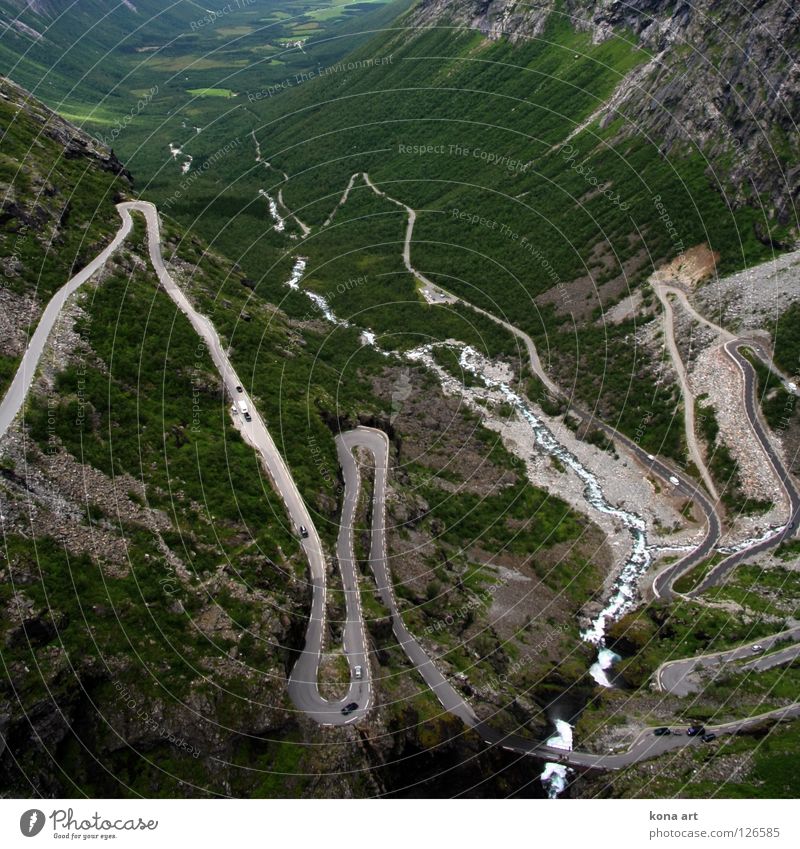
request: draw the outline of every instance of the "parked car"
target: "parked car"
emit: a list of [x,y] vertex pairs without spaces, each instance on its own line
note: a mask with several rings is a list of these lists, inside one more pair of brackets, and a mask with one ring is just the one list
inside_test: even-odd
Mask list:
[[666,727],[659,727],[654,730],[654,736],[668,736],[672,733],[670,729]]
[[358,708],[358,704],[354,702],[350,702],[341,709],[341,714],[347,716]]
[[691,737],[703,734],[705,730],[703,726],[692,725],[687,730],[687,735]]
[[716,734],[712,733],[713,732],[709,732],[702,735],[701,740],[706,743],[711,742],[716,739]]

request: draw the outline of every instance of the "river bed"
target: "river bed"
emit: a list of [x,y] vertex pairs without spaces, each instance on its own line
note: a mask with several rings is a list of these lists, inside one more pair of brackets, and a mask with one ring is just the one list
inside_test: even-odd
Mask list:
[[[611,504],[606,497],[598,477],[558,440],[552,431],[527,403],[499,374],[498,367],[469,346],[452,343],[441,343],[455,349],[460,348],[459,367],[480,380],[486,388],[497,391],[506,403],[510,404],[532,430],[538,448],[555,458],[574,473],[583,484],[583,497],[593,510],[613,517],[622,524],[630,538],[630,549],[622,566],[615,578],[609,595],[603,607],[581,634],[581,638],[597,648],[597,658],[590,668],[590,674],[597,684],[604,687],[614,687],[611,671],[620,657],[606,646],[607,627],[635,606],[638,600],[638,583],[653,562],[653,551],[648,545],[646,523],[640,515]],[[551,798],[557,797],[567,787],[569,770],[561,764],[547,763],[540,777]],[[407,356],[426,365],[437,373],[443,383],[458,384],[432,357],[433,344],[410,351]],[[572,748],[572,726],[563,718],[555,721],[556,734],[547,742],[559,748]],[[476,391],[460,384],[457,389],[473,401],[477,399]]]
[[[504,377],[502,369],[471,347],[457,342],[446,342],[426,345],[405,353],[405,358],[423,364],[436,373],[443,385],[464,395],[474,403],[477,399],[476,390],[458,381],[436,363],[432,355],[435,347],[447,347],[460,351],[459,364],[462,369],[480,380],[487,389],[498,392],[504,401],[512,406],[533,433],[537,446],[572,471],[583,484],[583,498],[593,510],[611,516],[622,524],[630,538],[630,550],[612,585],[611,591],[603,607],[581,634],[581,638],[597,648],[597,657],[589,671],[596,684],[605,687],[614,687],[611,671],[620,657],[605,645],[608,626],[635,606],[638,600],[638,582],[653,563],[653,550],[648,546],[646,522],[640,515],[613,505],[608,501],[597,476],[557,439],[552,431],[521,396],[513,390]],[[568,784],[569,768],[561,764],[547,763],[540,777],[551,799],[559,796]],[[572,750],[573,727],[566,719],[555,719],[555,733],[547,742],[554,747]],[[320,294],[304,291],[330,322],[347,327],[347,322],[336,317],[327,301]],[[305,260],[297,261],[287,285],[297,290],[305,269]],[[377,347],[375,335],[370,332],[362,334],[362,342]]]

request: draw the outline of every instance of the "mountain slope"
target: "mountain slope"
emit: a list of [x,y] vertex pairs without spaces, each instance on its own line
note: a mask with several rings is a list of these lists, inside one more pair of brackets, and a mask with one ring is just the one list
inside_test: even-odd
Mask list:
[[[51,337],[26,407],[0,444],[0,502],[4,543],[0,549],[0,791],[7,795],[178,796],[358,796],[419,793],[483,795],[534,794],[528,766],[485,746],[442,710],[398,648],[370,578],[362,578],[376,678],[384,682],[368,721],[335,737],[298,714],[286,697],[286,677],[302,644],[308,613],[307,564],[277,496],[234,426],[208,351],[157,283],[138,227],[108,265],[69,300]],[[329,546],[336,534],[340,490],[332,435],[360,421],[382,426],[393,438],[393,542],[404,549],[397,583],[412,622],[443,646],[439,665],[469,691],[459,671],[466,666],[497,722],[543,734],[552,690],[584,677],[590,654],[578,647],[577,614],[610,558],[603,533],[529,480],[498,439],[419,370],[401,369],[360,340],[357,328],[332,328],[315,312],[296,320],[252,291],[256,284],[201,240],[166,222],[164,256],[171,272],[198,309],[212,319],[258,409],[265,415]],[[115,159],[8,83],[3,90],[14,97],[17,178],[8,187],[20,209],[36,209],[39,161],[24,155],[36,149],[42,119],[58,128],[40,144],[56,165],[64,153],[74,170],[58,171],[57,194],[80,195],[85,173],[127,186]],[[342,611],[335,571],[331,573],[322,687],[339,691]],[[526,589],[502,600],[518,617],[495,631],[492,585],[504,580],[505,570],[517,572]],[[116,211],[86,191],[103,216],[98,241],[118,224]],[[92,226],[78,214],[59,219],[58,239]],[[38,269],[49,246],[32,239],[27,262]],[[441,427],[434,431],[419,425],[427,410],[437,410]],[[442,616],[459,616],[459,632],[441,630]],[[545,643],[521,669],[513,659]],[[399,382],[406,386],[405,410],[396,409]],[[366,502],[360,504],[359,528],[368,521]],[[549,616],[525,621],[544,605]],[[497,510],[505,520],[485,522]]]
[[0,389],[4,390],[11,377],[31,326],[52,294],[89,259],[116,228],[118,217],[113,204],[131,190],[131,177],[114,155],[5,78],[0,77],[0,144],[0,251],[5,284],[0,292],[3,308]]
[[99,101],[111,96],[113,106],[120,96],[109,92],[109,81],[119,76],[120,58],[146,44],[148,39],[162,39],[169,41],[191,30],[191,23],[204,13],[195,3],[139,0],[135,3],[118,0],[108,3],[97,0],[38,0],[0,0],[0,71],[31,89],[36,96],[54,103],[69,98],[83,102],[92,95]]
[[[308,223],[321,225],[354,172],[367,171],[376,184],[420,212],[411,244],[415,267],[464,298],[513,322],[535,338],[558,381],[650,449],[684,460],[678,393],[652,339],[642,329],[653,309],[645,281],[656,267],[706,243],[720,271],[737,270],[770,257],[776,246],[791,243],[797,232],[793,209],[794,137],[790,140],[791,106],[771,94],[744,103],[736,92],[761,80],[762,66],[740,67],[729,100],[742,111],[753,107],[759,122],[784,109],[773,135],[743,129],[744,121],[712,106],[699,91],[717,84],[689,61],[686,81],[672,79],[692,49],[681,37],[698,42],[713,26],[701,3],[690,14],[678,3],[618,5],[572,4],[568,15],[558,3],[532,8],[500,3],[422,4],[350,60],[354,67],[374,56],[393,56],[389,65],[319,79],[286,98],[251,105],[264,158],[291,176],[282,196]],[[374,304],[360,319],[376,330],[398,327],[399,303],[414,298],[414,282],[396,275],[391,292],[375,283],[344,296],[344,309]],[[338,256],[336,235],[321,233],[311,242],[321,292],[348,277],[353,255]],[[794,70],[779,70],[794,35],[793,21],[769,56],[783,91],[792,93]],[[640,289],[644,309],[619,321],[605,321],[604,313]],[[232,171],[219,200],[229,215],[238,200]],[[750,20],[726,17],[731,39],[748,32]],[[740,161],[730,151],[746,150],[752,179],[743,185]],[[202,190],[185,204],[200,202],[213,219],[214,197]],[[418,329],[438,333],[428,311]],[[368,252],[388,256],[397,249],[384,244]],[[698,94],[681,101],[678,94],[688,86]],[[363,223],[365,242],[375,220]],[[726,63],[737,66],[737,56],[724,54]]]
[[749,5],[703,0],[640,0],[597,3],[590,0],[549,1],[532,6],[512,0],[455,3],[423,0],[410,20],[415,26],[452,25],[474,28],[493,39],[504,38],[517,42],[542,35],[551,16],[564,17],[578,30],[589,33],[594,45],[622,33],[650,55],[647,62],[624,78],[606,104],[600,104],[593,117],[602,128],[621,116],[625,122],[619,135],[630,137],[643,132],[657,139],[662,153],[684,153],[700,147],[723,179],[739,189],[734,202],[756,201],[761,198],[783,224],[797,225],[800,144],[796,122],[800,111],[800,69],[795,59],[800,48],[800,13],[790,4],[775,0]]

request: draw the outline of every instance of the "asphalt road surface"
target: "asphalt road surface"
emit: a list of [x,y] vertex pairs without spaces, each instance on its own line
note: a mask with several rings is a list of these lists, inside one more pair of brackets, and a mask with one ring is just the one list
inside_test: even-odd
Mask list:
[[776,546],[795,535],[800,515],[800,493],[769,438],[762,423],[757,398],[757,377],[751,364],[740,352],[740,348],[753,346],[741,340],[735,339],[726,343],[724,347],[726,352],[740,369],[744,380],[742,405],[750,424],[780,483],[786,496],[789,508],[788,522],[768,538],[740,552],[733,554],[712,568],[698,585],[687,595],[696,597],[724,580],[733,568],[746,560]]
[[[656,684],[660,690],[679,696],[685,696],[702,689],[702,683],[696,672],[701,669],[716,670],[731,662],[745,660],[749,662],[737,666],[738,671],[760,671],[791,661],[800,655],[800,626],[779,633],[761,638],[732,649],[704,654],[689,658],[665,662],[659,667],[655,676]],[[787,642],[791,644],[772,652],[768,651],[779,643]],[[763,651],[754,652],[753,645],[761,647]]]
[[[360,471],[352,451],[361,446],[372,453],[375,463],[370,562],[381,598],[391,615],[394,634],[407,656],[445,709],[476,730],[487,743],[543,759],[585,768],[617,769],[685,745],[699,745],[698,739],[680,732],[657,738],[650,729],[643,731],[628,751],[604,755],[555,749],[517,735],[500,732],[481,720],[405,626],[396,601],[388,565],[385,532],[385,498],[389,461],[389,438],[381,431],[361,427],[337,437],[337,448],[345,480],[345,495],[337,551],[346,601],[346,620],[343,630],[344,649],[352,672],[348,690],[338,701],[327,701],[320,696],[317,682],[324,641],[327,564],[316,528],[292,477],[265,424],[246,393],[237,391],[241,383],[210,319],[196,311],[166,269],[161,255],[159,218],[155,206],[138,200],[117,205],[123,223],[110,245],[59,290],[49,302],[30,341],[11,386],[0,403],[0,438],[23,406],[48,337],[67,298],[103,266],[132,230],[131,211],[142,213],[147,224],[149,257],[163,288],[205,342],[231,401],[247,401],[252,419],[247,422],[233,404],[230,412],[245,441],[256,450],[277,492],[282,496],[292,528],[306,527],[309,536],[300,542],[309,562],[312,602],[305,644],[290,675],[288,691],[296,707],[321,724],[343,724],[359,720],[370,708],[372,680],[353,547],[353,524],[360,483]],[[742,342],[734,339],[725,348],[742,370],[745,380],[745,407],[753,427],[781,481],[791,505],[790,523],[772,538],[726,560],[709,575],[701,588],[721,579],[723,570],[793,534],[800,509],[800,496],[767,437],[755,404],[755,374],[738,349]],[[719,535],[719,523],[712,505],[694,482],[643,451],[639,446],[587,413],[578,411],[588,422],[614,436],[661,478],[678,477],[677,490],[698,501],[708,520],[707,536],[694,552],[656,577],[656,594],[667,595],[675,578],[710,551]],[[718,734],[734,734],[760,724],[800,716],[800,703],[754,717],[708,728]],[[697,658],[667,664],[659,670],[664,686],[678,686],[686,677],[687,664],[696,664]],[[767,668],[797,649],[796,645],[751,661],[753,668]],[[410,212],[405,245],[408,249],[414,221],[413,210],[395,201]],[[350,701],[358,702],[358,708],[345,716],[340,709]],[[786,635],[761,638],[765,648]],[[745,646],[724,654],[735,660]],[[364,174],[365,181],[378,193],[388,198]],[[361,679],[354,676],[357,665],[362,669]],[[536,351],[531,340],[528,350]]]
[[[289,692],[297,707],[322,722],[341,723],[349,720],[340,713],[341,706],[351,698],[368,704],[368,681],[354,682],[349,691],[339,703],[329,703],[320,696],[316,685],[325,616],[326,563],[318,533],[291,474],[260,415],[247,394],[238,392],[237,386],[243,385],[230,362],[212,322],[205,316],[197,312],[167,271],[161,254],[159,217],[155,206],[149,202],[137,201],[117,204],[123,222],[109,246],[60,289],[48,304],[30,341],[11,386],[0,403],[0,438],[4,434],[22,406],[33,379],[47,339],[68,297],[103,267],[132,230],[131,212],[139,212],[144,216],[147,228],[149,255],[160,284],[207,345],[210,355],[222,379],[226,393],[233,402],[244,401],[248,406],[252,421],[248,421],[231,406],[234,421],[244,440],[257,451],[275,489],[284,502],[292,528],[296,534],[300,526],[306,526],[309,536],[300,542],[309,562],[312,605],[304,647],[290,677]],[[356,658],[364,656],[364,643],[353,630],[348,632],[351,645],[356,652],[352,665],[356,666]]]
[[[339,435],[337,443],[345,448],[350,457],[345,468],[347,493],[352,493],[351,498],[357,498],[358,484],[352,480],[353,469],[360,473],[351,452],[359,446],[373,453],[375,467],[370,554],[370,563],[382,601],[390,612],[394,634],[409,660],[448,712],[456,716],[480,735],[485,742],[524,755],[581,768],[619,769],[685,746],[704,745],[698,736],[688,737],[685,726],[672,726],[670,735],[656,736],[651,729],[643,730],[628,750],[610,755],[557,749],[514,733],[503,732],[480,720],[470,705],[436,666],[435,662],[406,628],[396,602],[388,566],[385,533],[385,495],[389,461],[389,440],[383,431],[361,427]],[[739,733],[767,722],[779,721],[800,715],[800,703],[749,718],[706,728],[719,736]],[[769,642],[779,639],[786,635],[775,635]],[[347,510],[344,515],[353,515]]]

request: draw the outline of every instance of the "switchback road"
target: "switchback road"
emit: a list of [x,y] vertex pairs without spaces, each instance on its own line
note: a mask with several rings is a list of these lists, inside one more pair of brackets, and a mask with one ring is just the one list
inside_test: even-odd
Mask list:
[[[382,601],[390,612],[394,634],[409,660],[446,709],[478,732],[487,743],[539,758],[579,767],[617,769],[685,745],[697,745],[697,739],[676,733],[661,737],[644,730],[627,752],[605,755],[556,749],[514,734],[501,733],[478,718],[471,706],[436,666],[435,662],[404,625],[396,600],[388,566],[385,531],[385,495],[389,464],[389,438],[382,432],[361,427],[337,437],[337,448],[346,486],[337,551],[346,603],[346,618],[343,641],[352,677],[346,693],[337,701],[328,701],[319,694],[317,679],[324,645],[327,564],[316,528],[291,474],[253,403],[249,422],[231,410],[244,439],[258,452],[262,463],[283,502],[295,531],[304,525],[309,535],[300,541],[309,562],[312,602],[305,643],[289,678],[288,691],[296,706],[320,724],[344,724],[358,720],[368,712],[372,698],[368,648],[353,548],[353,526],[360,484],[360,471],[352,451],[360,447],[373,453],[375,472],[369,560]],[[143,214],[147,227],[149,255],[161,285],[206,344],[230,400],[248,399],[237,388],[242,385],[209,318],[197,312],[167,271],[161,254],[159,217],[153,204],[139,201],[118,204],[122,224],[110,245],[61,289],[48,304],[28,346],[13,382],[0,404],[0,438],[23,406],[49,333],[68,297],[105,265],[132,229],[131,211]],[[754,406],[754,373],[733,339],[726,348],[745,374],[745,403],[753,425],[792,502],[792,517],[795,522],[800,502],[792,482],[770,444]],[[699,501],[708,518],[708,534],[693,553],[657,577],[665,580],[662,594],[667,595],[676,577],[708,552],[720,534],[715,511],[696,484],[681,476],[677,486]],[[738,733],[768,721],[776,721],[800,715],[800,703],[757,716],[710,728],[718,734]],[[656,473],[668,480],[675,473],[669,466],[642,451],[639,446],[589,414],[581,413],[589,422],[612,434]],[[413,272],[409,251],[415,217],[412,209],[397,201],[409,214],[404,255],[408,269]],[[773,539],[733,556],[741,559],[777,542]],[[342,708],[353,700],[359,707],[343,714]],[[392,200],[372,184],[365,173],[364,180],[377,193]],[[794,526],[790,523],[779,536],[788,537]],[[526,348],[535,353],[533,342],[527,337]],[[502,323],[522,338],[522,332]]]
[[[206,344],[213,362],[222,379],[226,394],[232,401],[247,400],[252,419],[248,422],[232,408],[232,416],[245,441],[257,451],[276,491],[282,498],[295,534],[302,525],[308,530],[308,536],[300,541],[309,563],[312,605],[304,648],[294,666],[289,682],[289,693],[298,708],[325,724],[342,724],[353,719],[342,715],[341,708],[353,699],[366,706],[369,702],[369,679],[353,680],[346,694],[337,702],[329,702],[320,695],[317,686],[317,674],[322,651],[325,621],[326,561],[319,536],[303,499],[261,416],[246,393],[240,393],[236,387],[243,385],[232,365],[211,321],[196,310],[168,272],[162,259],[159,217],[155,206],[148,201],[118,203],[117,208],[122,220],[120,228],[109,246],[59,290],[48,304],[26,350],[11,386],[0,403],[0,439],[23,405],[48,337],[60,312],[70,295],[102,268],[132,230],[131,212],[140,212],[145,218],[150,260],[162,287]],[[358,614],[347,629],[345,638],[351,670],[360,665],[366,671],[364,633],[361,618]]]
[[[660,690],[680,696],[684,696],[701,689],[701,682],[696,672],[701,669],[717,669],[728,663],[745,660],[750,661],[738,667],[740,671],[764,670],[793,660],[800,655],[800,627],[796,627],[732,649],[703,654],[688,658],[666,662],[659,667],[655,676],[656,684]],[[774,652],[769,651],[783,641],[791,644]]]
[[[352,452],[359,447],[365,449],[373,455],[375,472],[369,561],[382,602],[390,612],[394,635],[411,663],[434,693],[446,711],[456,716],[480,735],[485,742],[525,755],[580,768],[619,769],[685,746],[703,745],[699,737],[688,737],[685,727],[672,726],[670,735],[656,736],[651,728],[642,731],[627,751],[611,754],[604,754],[558,749],[528,739],[518,734],[499,731],[480,719],[465,698],[437,667],[435,661],[405,627],[396,600],[388,567],[385,531],[385,495],[389,463],[389,440],[384,432],[369,428],[359,427],[337,436],[337,443],[350,457],[345,457],[346,483],[345,503],[357,498],[358,484],[352,474],[360,475],[360,470]],[[737,734],[770,722],[779,721],[800,716],[800,703],[751,717],[706,728],[718,735]],[[786,637],[782,634],[771,638],[769,644]],[[342,525],[339,537],[349,529]],[[345,516],[353,516],[346,507]]]

